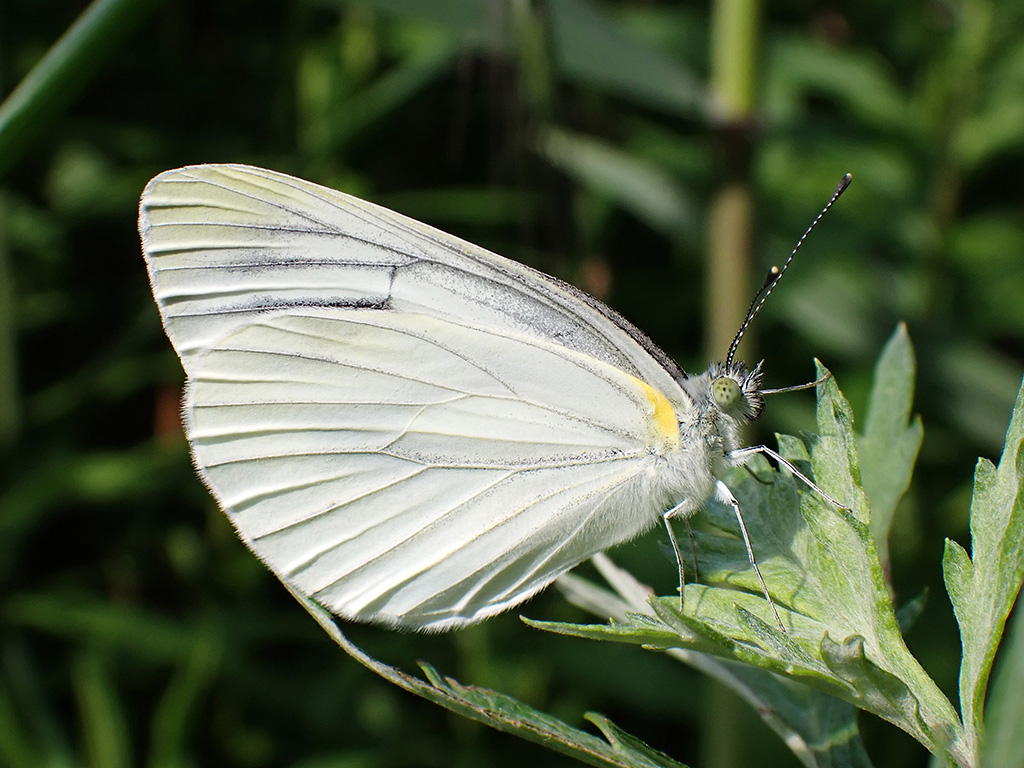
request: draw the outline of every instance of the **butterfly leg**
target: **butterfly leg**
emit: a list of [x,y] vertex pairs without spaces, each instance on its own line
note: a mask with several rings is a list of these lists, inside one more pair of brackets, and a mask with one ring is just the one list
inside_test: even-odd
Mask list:
[[825,492],[809,478],[797,469],[794,465],[772,449],[762,445],[738,449],[729,453],[729,458],[736,463],[742,463],[752,455],[759,453],[769,456],[785,467],[808,487],[828,502],[837,508],[849,512],[853,511],[849,507],[841,503]]
[[785,633],[785,629],[756,562],[746,527],[741,514],[738,501],[726,485],[718,479],[715,486],[715,496],[719,501],[732,507],[738,522],[748,555],[749,561],[755,573],[762,588],[763,593],[768,603],[780,629]]
[[[685,577],[683,559],[677,538],[671,524],[672,518],[677,517],[687,518],[690,513],[689,506],[685,500],[663,514],[663,521],[669,537],[677,562],[679,582],[679,601],[680,612],[684,611],[684,599]],[[696,562],[696,553],[694,552],[695,564]],[[692,534],[691,536],[691,547],[692,545]]]

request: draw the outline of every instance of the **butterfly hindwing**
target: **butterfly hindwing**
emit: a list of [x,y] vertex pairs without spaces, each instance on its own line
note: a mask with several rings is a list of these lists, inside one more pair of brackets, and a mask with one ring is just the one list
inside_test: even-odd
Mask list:
[[676,418],[667,401],[643,382],[596,359],[532,337],[488,330],[423,315],[383,311],[327,309],[271,313],[240,328],[194,359],[186,405],[187,429],[198,468],[243,537],[280,577],[346,617],[438,630],[482,618],[523,600],[576,563],[653,525],[669,500],[658,481],[658,456],[677,448]]

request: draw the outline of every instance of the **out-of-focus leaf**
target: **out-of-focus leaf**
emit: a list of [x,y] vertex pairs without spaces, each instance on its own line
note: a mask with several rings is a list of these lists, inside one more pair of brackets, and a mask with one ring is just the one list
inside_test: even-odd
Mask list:
[[605,90],[622,98],[687,117],[706,117],[707,111],[703,83],[682,64],[654,46],[629,34],[625,27],[598,11],[599,6],[585,0],[555,0],[550,4],[552,20],[554,53],[558,68],[580,84]]
[[1014,398],[1020,384],[1020,366],[995,349],[967,340],[949,340],[938,352],[933,364],[936,376],[941,383],[944,397],[939,405],[951,423],[955,425],[966,435],[996,450],[1000,444],[1000,438],[1005,435],[1006,413],[1014,407]]
[[[600,6],[585,0],[554,0],[547,4],[551,46],[555,67],[562,76],[581,85],[602,90],[633,102],[688,117],[703,117],[706,113],[704,90],[699,78],[689,71],[685,65],[646,41],[631,34],[625,26],[603,12]],[[481,46],[493,53],[507,52],[510,41],[502,5],[474,0],[358,0],[359,4],[396,16],[419,19],[443,25],[463,44]],[[323,4],[349,3],[357,0],[317,0]]]
[[[343,95],[330,93],[325,104],[306,105],[308,116],[302,117],[304,145],[317,156],[329,156],[344,149],[354,138],[384,121],[397,110],[455,65],[459,51],[452,41],[435,39],[419,49],[404,56],[390,71],[376,78],[363,88]],[[313,92],[320,89],[308,88]]]
[[4,600],[0,605],[4,621],[16,625],[71,639],[88,638],[93,645],[124,651],[128,649],[159,660],[176,660],[191,647],[193,635],[191,630],[171,620],[131,608],[104,602],[88,602],[83,599],[63,599],[48,593],[20,594]]
[[695,221],[694,205],[680,185],[670,176],[651,163],[621,150],[608,143],[555,128],[546,128],[539,137],[539,150],[546,159],[582,184],[626,209],[673,240],[692,228]]
[[971,301],[973,308],[972,319],[999,334],[1024,334],[1024,303],[1019,300],[1024,293],[1024,263],[1020,257],[1024,252],[1024,230],[1021,226],[1017,211],[1007,211],[963,218],[950,228],[948,248],[950,259],[957,269],[967,299]]
[[900,131],[912,136],[918,133],[921,122],[883,59],[873,52],[862,50],[838,50],[801,38],[779,36],[774,40],[770,53],[765,99],[773,117],[780,120],[791,119],[809,94],[829,97],[859,123],[881,127],[887,132]]

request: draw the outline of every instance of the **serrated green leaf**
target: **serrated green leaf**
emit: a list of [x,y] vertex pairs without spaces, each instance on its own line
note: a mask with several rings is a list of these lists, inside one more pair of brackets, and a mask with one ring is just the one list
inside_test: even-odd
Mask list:
[[[901,679],[881,668],[866,656],[864,637],[850,636],[840,643],[836,643],[826,634],[822,640],[822,658],[836,676],[848,682],[860,698],[859,706],[907,729],[907,724],[914,724],[910,730],[917,731],[913,735],[924,743],[935,742],[927,723],[920,715],[919,700]],[[943,736],[940,743],[948,743],[954,734],[950,733]]]
[[948,593],[954,606],[966,604],[970,600],[969,592],[971,588],[974,576],[974,569],[969,554],[956,542],[946,538],[943,557],[943,569],[945,585]]
[[[654,614],[679,635],[679,646],[790,677],[880,716],[901,727],[938,755],[945,752],[961,765],[971,764],[962,728],[954,708],[905,646],[869,523],[868,497],[861,483],[852,411],[831,377],[818,387],[818,433],[798,439],[779,437],[780,452],[823,491],[851,508],[839,508],[784,470],[777,472],[764,463],[752,462],[751,469],[759,479],[738,473],[729,483],[739,501],[764,578],[776,602],[787,634],[778,633],[749,562],[731,510],[714,504],[694,520],[703,580],[724,586],[686,585],[686,611],[680,614],[677,599],[667,597],[651,601]],[[617,626],[611,631],[619,642],[637,642],[640,637],[660,634],[646,624],[642,629]],[[889,411],[901,415],[900,428],[906,430],[905,401]]]
[[587,712],[584,717],[598,728],[613,747],[627,750],[635,754],[646,756],[652,765],[681,765],[663,753],[654,749],[634,736],[624,731],[607,718],[597,713]]
[[977,464],[971,507],[971,556],[955,542],[948,542],[943,562],[944,579],[960,629],[963,654],[960,675],[960,698],[970,751],[976,762],[983,722],[983,711],[989,673],[1002,636],[1005,623],[1024,579],[1024,428],[1024,386],[1021,387],[1006,436],[1003,453],[997,467],[982,458]]
[[[512,733],[583,761],[596,765],[619,765],[640,768],[686,768],[682,764],[651,748],[636,737],[628,737],[622,729],[614,728],[615,739],[604,741],[570,726],[507,695],[480,687],[462,685],[452,678],[442,677],[429,667],[429,677],[434,691],[443,691],[461,703],[467,704],[479,714],[473,718],[505,732]],[[441,701],[437,701],[448,708],[453,708]],[[426,672],[428,665],[421,665]]]
[[461,715],[501,731],[513,734],[591,765],[625,768],[686,768],[679,763],[644,745],[637,739],[624,739],[620,730],[616,729],[617,740],[613,743],[570,726],[554,717],[526,705],[509,696],[482,688],[464,686],[454,679],[441,675],[431,665],[421,664],[427,682],[376,660],[349,641],[331,615],[315,603],[286,584],[290,592],[340,647],[361,664],[395,685]]
[[787,635],[781,632],[774,626],[763,621],[737,604],[736,610],[740,620],[751,632],[757,638],[757,642],[760,647],[771,652],[780,658],[803,666],[810,667],[815,665],[815,660]]
[[[869,768],[871,764],[859,735],[855,709],[847,703],[792,680],[749,665],[729,662],[710,655],[676,647],[662,651],[721,682],[746,701],[807,767],[812,768],[831,766],[846,766],[850,768]],[[613,617],[620,630],[609,638],[628,643],[628,630],[633,629],[637,640],[648,637],[650,632],[664,632],[679,639],[679,635],[652,615],[653,608],[649,601],[650,589],[613,564],[604,554],[595,556],[594,564],[618,595],[573,575],[561,577],[559,584],[573,603],[600,616]],[[587,636],[584,631],[593,625],[558,625],[530,622],[533,626]],[[695,583],[687,589],[687,599],[706,606],[708,598],[702,592],[716,589]],[[732,590],[718,589],[740,599],[755,597]],[[677,601],[661,598],[667,607],[677,605]],[[802,617],[794,616],[793,621],[802,621]]]
[[874,713],[887,718],[898,712],[883,706],[887,694],[883,688],[868,696],[869,688],[890,676],[899,680],[916,700],[916,717],[909,717],[910,708],[901,709],[903,720],[896,723],[936,753],[947,749],[959,763],[969,763],[962,727],[952,706],[906,647],[902,637],[875,544],[868,528],[867,496],[858,481],[857,455],[849,407],[832,378],[819,387],[818,427],[821,437],[810,445],[815,478],[825,491],[853,507],[853,513],[846,513],[805,494],[801,510],[818,546],[808,551],[808,599],[805,609],[828,626],[831,637],[863,637],[865,658],[878,668],[879,675],[867,676],[860,689],[866,703],[883,707]]
[[[737,636],[734,628],[677,613],[675,603],[662,597],[654,605],[656,613],[671,626],[685,628],[686,636],[694,639],[680,643],[684,647],[752,665],[777,674],[783,674],[875,714],[902,728],[930,748],[937,750],[953,742],[959,735],[959,724],[955,717],[938,717],[921,714],[921,701],[933,703],[927,683],[923,683],[919,675],[907,674],[906,661],[894,653],[882,660],[891,662],[890,667],[903,672],[902,676],[867,655],[865,638],[851,634],[841,643],[832,642],[827,631],[819,636],[818,649],[812,656],[806,649],[806,639],[790,631],[795,639],[788,642],[783,653],[777,648],[778,642],[763,642],[775,630],[770,624],[747,614],[748,621],[757,627],[752,633]],[[918,686],[919,692],[912,691],[905,678]]]
[[886,345],[876,366],[864,431],[856,438],[863,486],[870,503],[870,529],[883,564],[888,562],[888,538],[893,516],[900,500],[907,491],[923,437],[923,427],[919,417],[911,418],[915,372],[914,353],[904,325],[900,324]]
[[641,617],[635,617],[636,621],[631,620],[626,623],[613,622],[608,624],[596,625],[540,621],[523,618],[525,623],[534,628],[568,636],[625,643],[646,646],[652,648],[668,648],[677,646],[679,642],[679,634],[669,629],[662,623],[653,626]]

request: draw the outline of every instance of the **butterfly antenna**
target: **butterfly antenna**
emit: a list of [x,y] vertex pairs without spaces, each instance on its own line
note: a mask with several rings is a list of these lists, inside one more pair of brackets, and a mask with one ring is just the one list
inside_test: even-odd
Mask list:
[[751,322],[761,309],[790,264],[807,237],[849,185],[852,180],[852,174],[847,173],[839,183],[830,199],[805,231],[798,241],[781,268],[773,265],[769,271],[763,284],[756,293],[749,307],[743,322],[729,347],[725,363],[726,370],[730,369],[739,345]]

